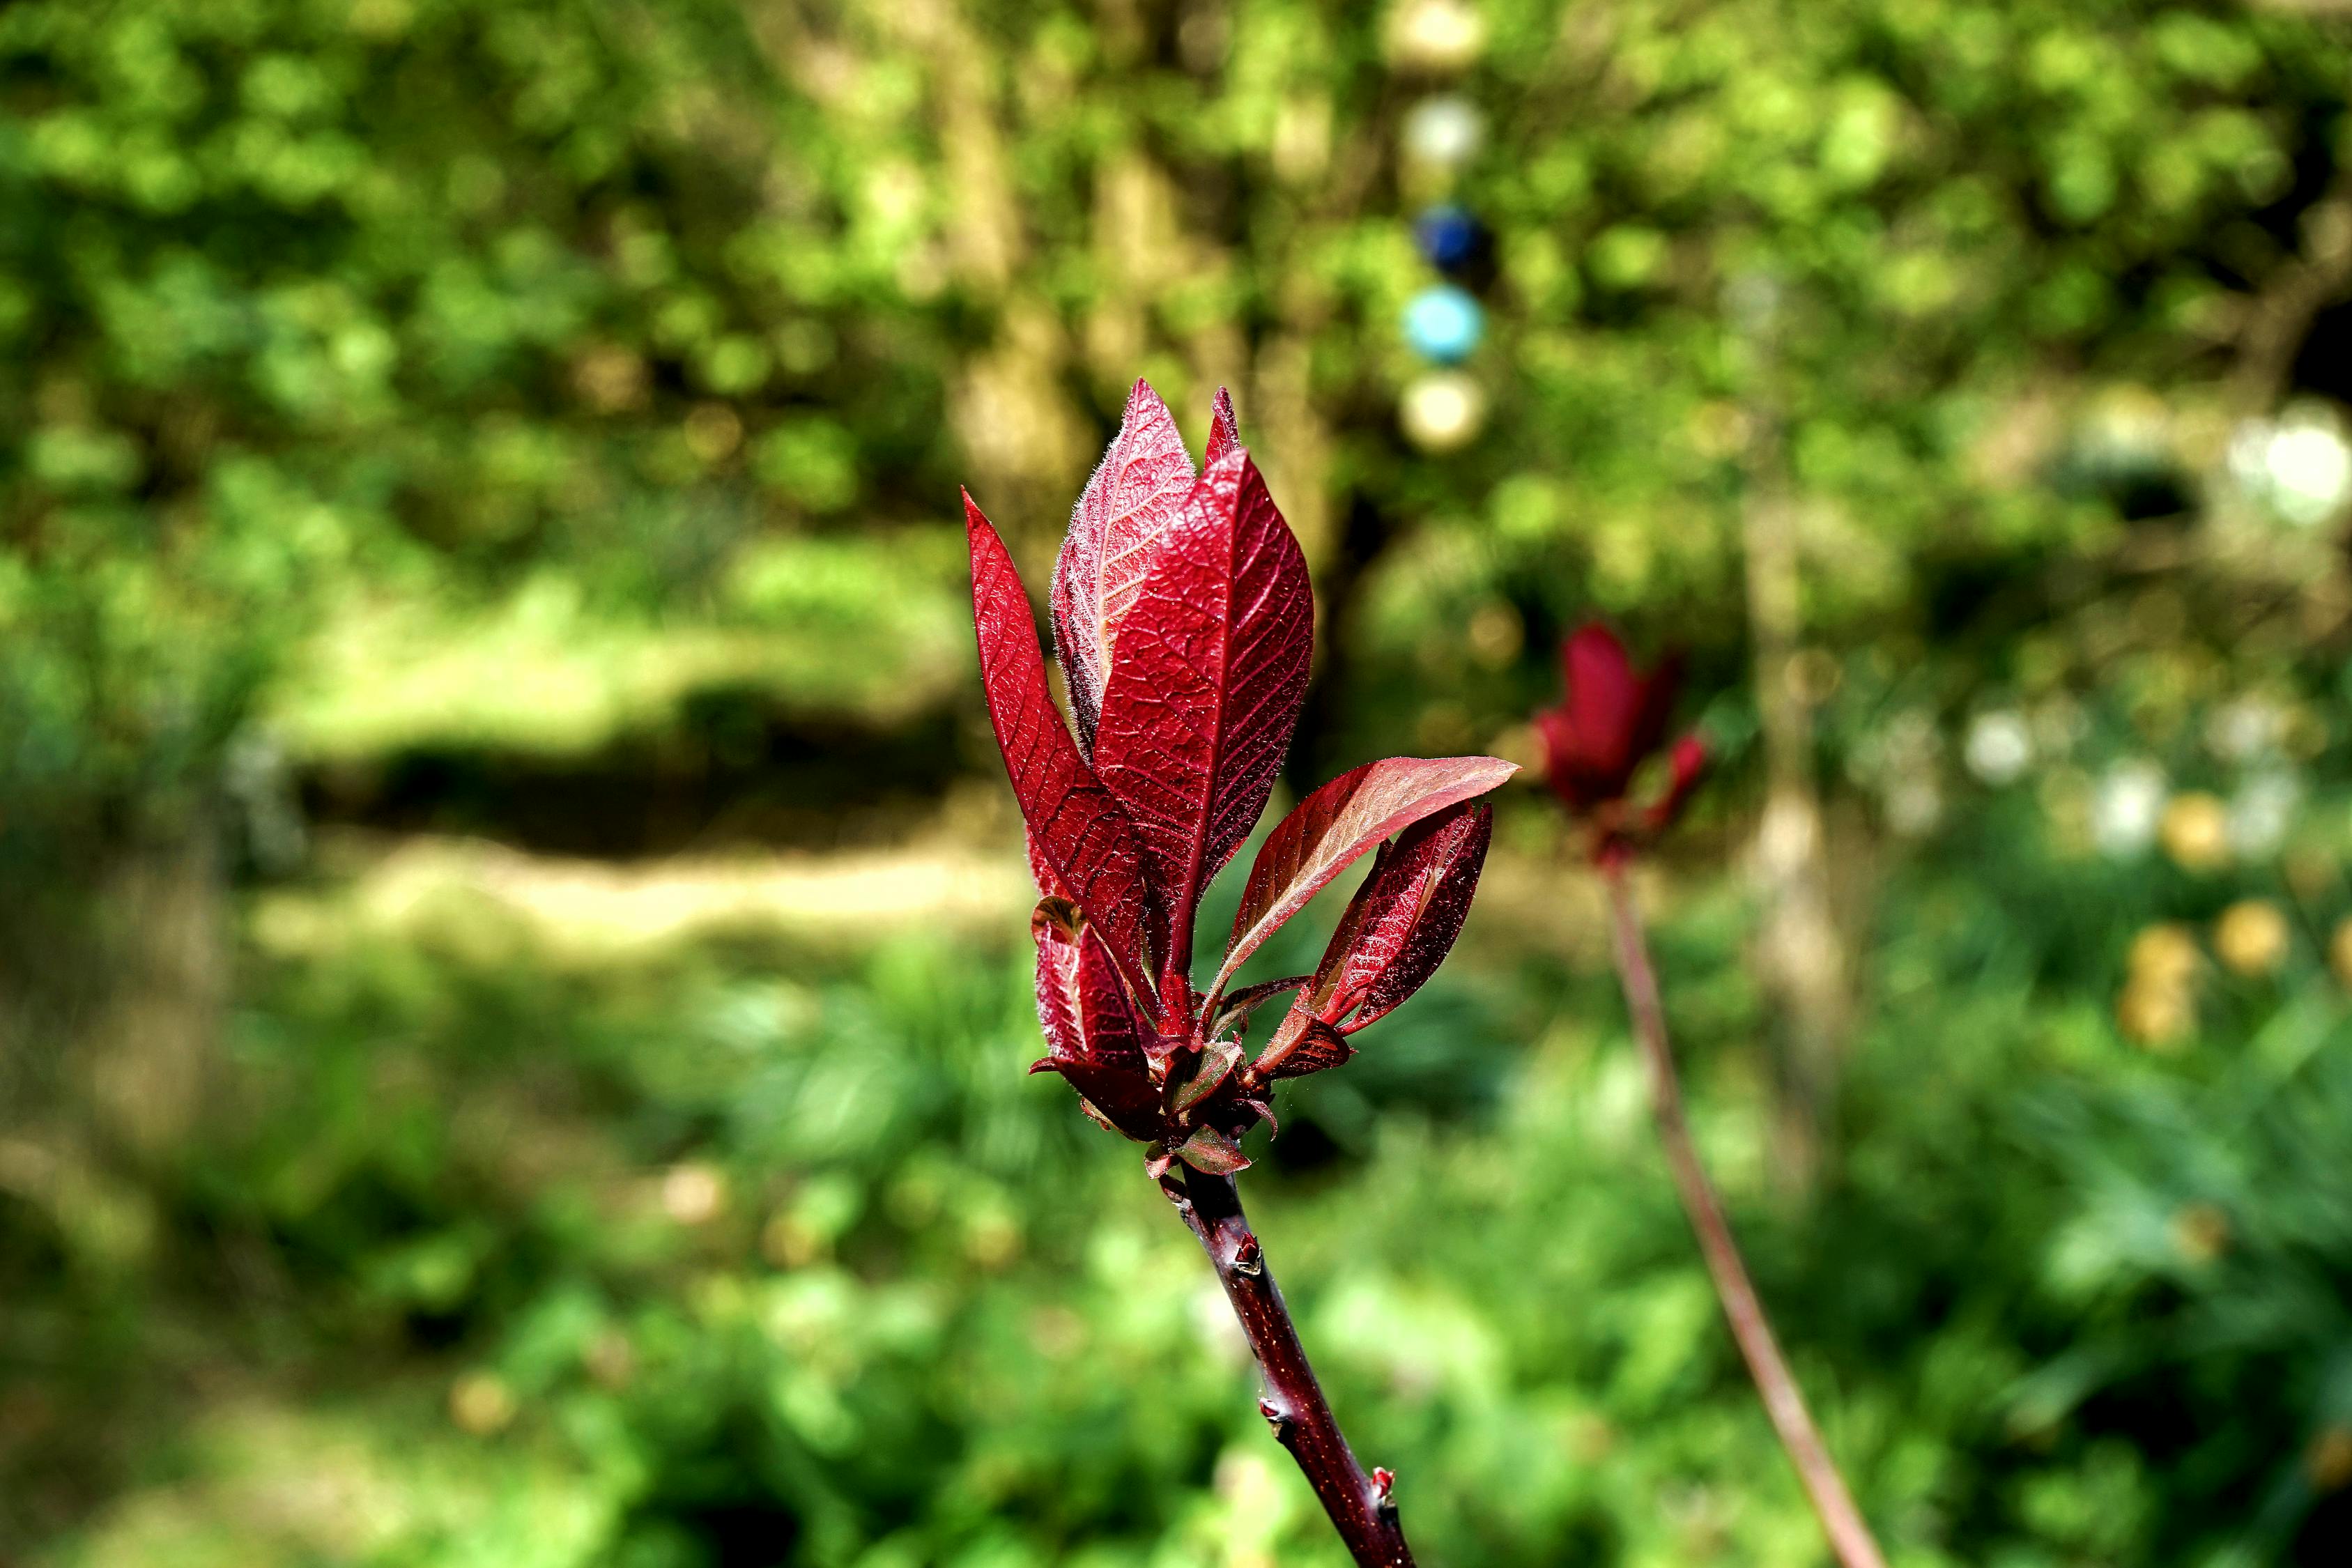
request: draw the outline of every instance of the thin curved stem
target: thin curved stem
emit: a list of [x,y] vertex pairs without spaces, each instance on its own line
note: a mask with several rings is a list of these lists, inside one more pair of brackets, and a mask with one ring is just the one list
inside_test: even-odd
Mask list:
[[1645,1066],[1655,1119],[1674,1183],[1701,1248],[1727,1321],[1777,1432],[1843,1568],[1885,1568],[1885,1559],[1822,1437],[1783,1356],[1687,1128],[1656,982],[1633,894],[1622,861],[1603,865],[1610,893],[1616,962]]
[[1321,1390],[1229,1175],[1213,1175],[1182,1166],[1182,1181],[1162,1184],[1206,1251],[1261,1368],[1265,1387],[1258,1407],[1307,1479],[1359,1568],[1415,1568],[1391,1496],[1392,1478],[1385,1469],[1365,1474],[1349,1448]]

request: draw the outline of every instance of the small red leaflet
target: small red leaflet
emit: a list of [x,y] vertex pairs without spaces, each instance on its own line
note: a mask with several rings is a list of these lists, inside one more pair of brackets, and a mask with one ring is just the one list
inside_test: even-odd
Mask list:
[[1256,1065],[1263,1077],[1294,1062],[1293,1051],[1307,1040],[1310,1025],[1320,1025],[1343,1037],[1360,1030],[1393,1010],[1433,973],[1461,931],[1491,838],[1492,809],[1461,804],[1415,824],[1381,851],[1373,868],[1348,907],[1318,967]]

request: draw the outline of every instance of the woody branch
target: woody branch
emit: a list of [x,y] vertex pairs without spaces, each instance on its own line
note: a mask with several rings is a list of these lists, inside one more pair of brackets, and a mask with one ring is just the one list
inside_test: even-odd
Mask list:
[[1365,1473],[1346,1441],[1310,1364],[1231,1177],[1189,1169],[1167,1190],[1209,1257],[1263,1373],[1265,1387],[1259,1408],[1308,1481],[1360,1568],[1414,1568],[1391,1495],[1392,1479],[1384,1468]]

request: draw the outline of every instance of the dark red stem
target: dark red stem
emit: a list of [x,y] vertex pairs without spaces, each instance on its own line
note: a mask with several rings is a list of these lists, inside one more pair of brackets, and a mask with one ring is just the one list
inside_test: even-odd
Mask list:
[[1602,861],[1601,869],[1610,891],[1616,962],[1648,1077],[1654,1116],[1674,1183],[1701,1248],[1727,1318],[1777,1434],[1797,1472],[1843,1568],[1885,1568],[1883,1555],[1818,1431],[1753,1287],[1722,1208],[1687,1129],[1655,977],[1624,862],[1621,858]]
[[1305,1475],[1360,1568],[1414,1568],[1391,1496],[1392,1478],[1383,1469],[1368,1476],[1357,1463],[1323,1394],[1230,1176],[1212,1175],[1181,1165],[1182,1184],[1167,1188],[1210,1258],[1261,1368],[1265,1388],[1259,1408]]

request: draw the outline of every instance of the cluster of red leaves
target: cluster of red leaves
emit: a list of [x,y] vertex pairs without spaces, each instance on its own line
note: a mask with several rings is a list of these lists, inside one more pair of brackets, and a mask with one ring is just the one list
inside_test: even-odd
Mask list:
[[1664,785],[1650,802],[1635,805],[1628,797],[1637,772],[1660,748],[1680,684],[1680,660],[1670,657],[1646,675],[1635,672],[1624,647],[1607,627],[1591,623],[1572,633],[1561,645],[1564,696],[1559,706],[1536,714],[1536,726],[1546,749],[1549,785],[1570,812],[1591,825],[1593,858],[1603,863],[1621,859],[1672,826],[1706,769],[1708,756],[1703,741],[1694,733],[1680,738],[1669,751]]
[[[1402,1002],[1433,973],[1458,934],[1487,848],[1492,814],[1470,804],[1516,771],[1498,758],[1391,759],[1363,765],[1316,789],[1270,833],[1253,866],[1223,962],[1206,992],[1192,984],[1194,915],[1202,889],[1244,843],[1265,805],[1304,700],[1313,642],[1313,599],[1301,552],[1235,432],[1229,399],[1219,394],[1202,468],[1196,472],[1169,411],[1146,383],[1136,384],[1120,429],[1078,502],[1055,572],[1049,606],[1076,733],[1053,700],[1030,604],[1001,539],[967,494],[976,631],[987,706],[1027,828],[1031,862],[1043,897],[1034,916],[1039,1012],[1050,1054],[1031,1069],[1061,1073],[1098,1121],[1149,1146],[1155,1176],[1176,1160],[1217,1173],[1244,1166],[1238,1136],[1269,1111],[1272,1083],[1339,1064],[1351,1051],[1345,1038]],[[1227,992],[1240,965],[1321,889],[1375,847],[1381,850],[1315,973]],[[1240,1035],[1252,1008],[1291,989],[1301,993],[1269,1044],[1247,1060]]]

